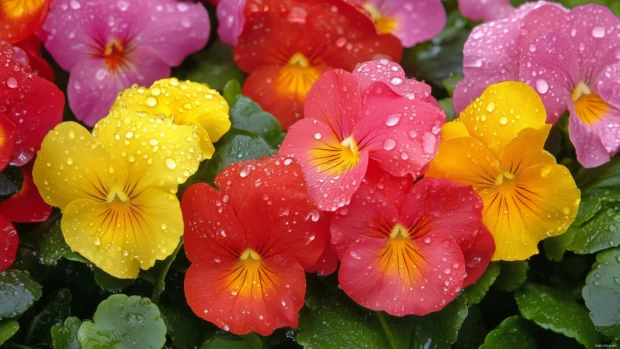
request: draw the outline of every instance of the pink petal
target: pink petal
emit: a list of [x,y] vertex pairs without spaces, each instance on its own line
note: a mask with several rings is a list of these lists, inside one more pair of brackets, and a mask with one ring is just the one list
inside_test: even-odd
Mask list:
[[431,94],[431,87],[425,83],[412,79],[406,78],[405,72],[399,64],[386,59],[378,60],[360,63],[353,72],[353,74],[359,82],[362,90],[366,89],[374,82],[379,81],[383,82],[387,85],[395,92],[402,96],[412,99],[420,100],[437,105],[437,102]]
[[410,47],[435,37],[445,27],[447,18],[445,8],[440,0],[375,0],[373,1],[385,17],[394,17],[398,21],[398,26],[393,34],[399,38],[404,47]]
[[108,70],[103,59],[97,58],[91,58],[80,61],[71,71],[68,88],[68,98],[69,104],[76,117],[87,125],[92,126],[103,117],[107,115],[118,93],[134,84],[145,86],[151,85],[156,80],[170,76],[170,68],[168,64],[161,60],[160,56],[148,47],[139,47],[129,54],[127,65],[114,72]]
[[587,168],[596,167],[610,161],[610,156],[601,139],[597,133],[580,119],[571,102],[571,114],[569,120],[569,132],[570,138],[575,148],[577,155],[577,159],[581,165]]
[[402,97],[393,92],[387,85],[381,82],[376,82],[364,92],[364,116],[355,127],[354,137],[359,143],[360,149],[366,149],[370,152],[370,156],[385,170],[395,176],[401,177],[407,174],[411,174],[416,178],[422,174],[422,170],[435,154],[438,146],[438,135],[445,120],[445,115],[442,110],[427,103]]
[[529,49],[531,42],[541,35],[547,32],[561,32],[564,26],[568,16],[569,10],[559,4],[553,3],[538,2],[539,6],[534,6],[523,18],[522,22],[519,42],[519,46],[522,51]]
[[361,183],[368,165],[368,152],[363,149],[360,153],[360,161],[350,170],[344,173],[334,174],[324,168],[318,167],[313,163],[312,150],[323,147],[329,144],[340,144],[342,139],[332,132],[332,128],[321,121],[307,118],[299,121],[289,128],[288,133],[281,146],[280,154],[295,157],[303,168],[310,196],[316,201],[320,209],[324,211],[333,211],[349,203],[350,199]]
[[466,77],[459,81],[456,86],[453,95],[453,107],[457,115],[476,99],[480,96],[487,86],[485,83],[481,83],[478,79],[474,78],[471,80]]
[[218,34],[221,41],[232,46],[236,46],[239,37],[243,28],[245,20],[244,18],[243,11],[245,6],[246,0],[221,0],[216,8],[216,12],[218,20]]
[[567,34],[550,32],[542,35],[530,44],[528,49],[524,51],[521,61],[521,68],[520,79],[534,88],[541,97],[546,109],[548,123],[555,123],[566,110],[571,101],[571,94],[576,85],[581,79],[578,58],[575,54],[576,48]]
[[458,0],[459,10],[463,16],[472,20],[476,21],[480,20],[489,21],[500,19],[507,17],[514,13],[515,9],[511,6],[510,0]]
[[606,67],[604,72],[600,75],[596,86],[596,90],[601,98],[606,102],[617,108],[620,108],[620,63],[617,63]]

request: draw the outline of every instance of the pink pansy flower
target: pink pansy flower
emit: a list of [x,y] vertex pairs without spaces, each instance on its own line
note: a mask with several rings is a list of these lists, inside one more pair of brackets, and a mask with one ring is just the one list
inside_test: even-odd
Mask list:
[[[283,142],[280,152],[297,158],[303,167],[310,194],[324,211],[333,211],[347,204],[364,177],[370,159],[376,160],[379,166],[393,175],[401,177],[409,174],[418,177],[424,172],[425,167],[436,152],[438,144],[438,134],[445,121],[445,113],[433,103],[428,102],[427,88],[418,86],[426,84],[406,79],[401,67],[386,60],[363,63],[351,73],[341,70],[331,70],[321,75],[308,94],[305,106],[305,117],[292,126]],[[386,68],[392,70],[393,74],[383,74]]]
[[428,40],[436,36],[445,27],[447,18],[445,9],[440,0],[353,0],[363,6],[372,18],[379,33],[384,34],[390,33],[398,37],[404,47],[411,47],[418,43]]
[[115,98],[119,92],[135,83],[143,86],[170,75],[171,66],[178,66],[187,55],[197,51],[206,45],[210,28],[208,15],[202,4],[172,0],[126,0],[110,1],[54,0],[42,31],[39,35],[56,61],[62,68],[71,72],[67,94],[70,106],[78,119],[91,126],[107,114]]
[[216,8],[216,12],[218,20],[218,34],[221,41],[232,46],[236,46],[239,37],[243,29],[245,20],[243,14],[246,0],[221,0]]
[[[485,88],[494,83],[505,81],[519,81],[519,59],[522,49],[529,47],[529,41],[550,28],[558,27],[554,22],[554,17],[568,11],[560,5],[542,1],[535,3],[527,3],[521,6],[509,17],[479,25],[472,30],[464,46],[463,72],[465,77],[457,86],[454,92],[453,102],[455,111],[459,113],[472,102],[481,95]],[[527,32],[521,29],[527,23],[536,23],[529,28],[532,32]]]
[[[566,111],[570,111],[569,126],[570,138],[575,147],[578,161],[585,167],[595,167],[607,162],[620,149],[620,20],[606,7],[592,4],[578,7],[567,13],[559,13],[553,18],[556,24],[554,30],[539,36],[523,52],[521,59],[520,79],[536,89],[545,104],[549,122],[554,122]],[[524,26],[524,30],[530,30],[539,24],[530,22]]]
[[472,20],[477,21],[481,20],[488,21],[495,20],[507,17],[511,15],[515,12],[515,8],[511,5],[510,0],[459,0],[458,2],[459,10],[463,16]]

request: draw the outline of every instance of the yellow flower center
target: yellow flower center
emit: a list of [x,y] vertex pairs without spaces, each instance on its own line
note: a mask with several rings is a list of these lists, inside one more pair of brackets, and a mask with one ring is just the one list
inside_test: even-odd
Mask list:
[[2,11],[7,17],[12,18],[19,18],[23,16],[29,15],[39,10],[44,3],[44,0],[1,0],[0,4]]
[[339,175],[348,172],[358,164],[360,160],[360,153],[356,142],[351,135],[340,143],[329,144],[321,141],[322,135],[316,133],[315,137],[319,142],[318,147],[311,150],[311,161],[318,172],[326,172],[331,175]]
[[243,261],[249,261],[247,262],[256,261],[261,261],[262,259],[258,253],[252,249],[247,248],[241,255],[240,258]]
[[610,106],[597,95],[593,93],[590,87],[582,81],[576,87],[572,94],[572,99],[574,103],[575,110],[579,118],[586,124],[591,125],[600,119],[607,113],[610,108]]
[[114,39],[105,46],[103,53],[103,57],[107,66],[111,70],[115,70],[120,67],[126,64],[127,60],[126,49],[123,45],[119,40]]
[[280,91],[281,95],[287,96],[294,95],[300,100],[305,100],[305,97],[312,86],[319,76],[320,72],[312,66],[310,60],[301,53],[296,52],[289,60],[287,65],[282,68],[279,76],[277,82],[278,91]]
[[393,33],[397,29],[398,25],[397,20],[391,17],[387,17],[383,16],[377,7],[370,3],[366,1],[362,6],[367,12],[375,24],[376,28],[379,33],[384,34]]
[[402,224],[398,223],[392,228],[392,229],[390,233],[390,240],[399,239],[399,240],[408,239],[410,235],[409,231]]

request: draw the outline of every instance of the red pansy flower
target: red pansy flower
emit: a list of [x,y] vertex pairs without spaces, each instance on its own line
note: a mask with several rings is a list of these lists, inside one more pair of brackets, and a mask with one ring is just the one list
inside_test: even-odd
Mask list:
[[6,41],[12,43],[16,43],[27,38],[35,33],[42,25],[48,13],[51,2],[51,0],[2,0],[0,3],[0,29],[0,41]]
[[[352,74],[342,70],[331,70],[321,76],[308,94],[304,118],[291,127],[281,146],[280,154],[295,156],[304,169],[310,193],[323,211],[333,211],[347,204],[364,177],[370,159],[376,160],[383,169],[396,176],[412,175],[416,177],[422,174],[436,152],[438,144],[438,134],[445,121],[445,114],[430,95],[430,87],[424,83],[405,79],[401,68],[396,64],[390,64],[386,59],[362,64],[363,70],[356,69]],[[382,69],[387,66],[394,75],[374,74]]]
[[248,0],[244,10],[245,24],[236,47],[234,58],[240,68],[250,74],[243,87],[243,93],[257,102],[267,111],[275,115],[281,123],[282,128],[286,129],[297,120],[303,117],[303,107],[306,95],[321,73],[331,68],[341,68],[351,71],[358,62],[381,58],[388,58],[399,62],[402,54],[402,48],[399,40],[391,34],[378,34],[372,20],[362,8],[346,0]]
[[16,128],[15,141],[10,158],[11,163],[20,166],[30,161],[35,154],[48,131],[62,121],[63,110],[65,101],[62,92],[53,83],[33,74],[23,50],[14,48],[7,43],[0,40],[0,116],[8,119]]
[[349,296],[364,307],[398,316],[413,314],[424,315],[441,309],[456,296],[462,288],[476,281],[485,270],[495,250],[493,238],[482,222],[481,214],[483,207],[482,201],[471,187],[461,186],[449,180],[425,178],[414,185],[409,177],[398,178],[385,173],[376,166],[371,166],[363,183],[353,197],[350,205],[341,209],[334,214],[331,222],[332,242],[341,256],[339,275],[340,285]]
[[185,282],[185,292],[188,303],[197,315],[223,329],[238,334],[253,332],[266,335],[281,327],[296,327],[298,312],[302,307],[305,293],[305,269],[314,267],[324,247],[324,226],[317,207],[308,195],[300,166],[293,159],[277,156],[232,164],[215,179],[215,184],[220,188],[219,192],[206,184],[194,184],[183,195],[181,206],[185,223],[185,252],[192,263],[187,272]]

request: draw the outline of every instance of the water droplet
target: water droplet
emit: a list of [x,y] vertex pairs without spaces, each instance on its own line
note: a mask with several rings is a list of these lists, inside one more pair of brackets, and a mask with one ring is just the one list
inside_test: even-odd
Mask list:
[[15,78],[11,77],[9,78],[8,78],[6,82],[8,87],[12,89],[16,88],[17,86],[17,80]]
[[392,114],[387,117],[385,121],[386,126],[392,127],[398,124],[400,120],[402,115],[400,114]]
[[495,108],[495,106],[496,106],[494,102],[490,102],[487,104],[487,108],[486,108],[488,112],[493,112]]
[[322,137],[321,133],[315,133],[314,137],[316,140],[320,140]]
[[396,141],[393,139],[389,138],[384,141],[383,146],[384,150],[388,151],[394,149],[396,145]]
[[537,91],[541,94],[544,94],[548,92],[549,86],[547,82],[546,81],[542,79],[538,79],[536,82],[536,87]]
[[499,123],[503,125],[506,125],[508,121],[507,117],[503,116],[499,119]]
[[605,35],[605,28],[601,26],[597,26],[592,29],[592,36],[596,38],[603,38]]
[[168,158],[165,162],[167,167],[170,169],[175,169],[177,165],[175,160],[174,159]]
[[158,104],[158,100],[154,97],[152,96],[148,96],[145,101],[146,105],[150,107],[154,107]]

